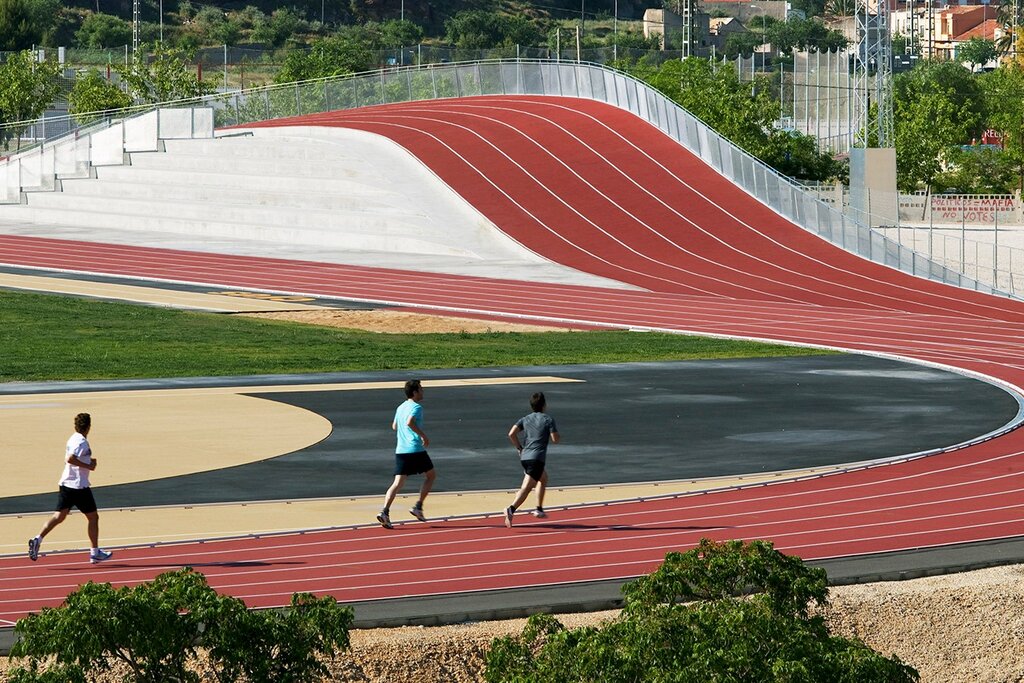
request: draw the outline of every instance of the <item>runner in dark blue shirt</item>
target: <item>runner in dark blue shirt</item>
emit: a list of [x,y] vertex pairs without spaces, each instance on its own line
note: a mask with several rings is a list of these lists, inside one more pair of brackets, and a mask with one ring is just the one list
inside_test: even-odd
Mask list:
[[[560,439],[556,424],[553,418],[545,413],[546,400],[542,391],[532,394],[530,404],[533,412],[520,419],[513,425],[508,434],[509,439],[518,452],[525,474],[521,487],[513,503],[505,511],[505,525],[511,528],[514,513],[526,499],[535,486],[537,488],[537,506],[533,513],[539,519],[547,516],[543,504],[548,478],[545,468],[548,443],[558,443]],[[519,435],[523,436],[522,442]]]

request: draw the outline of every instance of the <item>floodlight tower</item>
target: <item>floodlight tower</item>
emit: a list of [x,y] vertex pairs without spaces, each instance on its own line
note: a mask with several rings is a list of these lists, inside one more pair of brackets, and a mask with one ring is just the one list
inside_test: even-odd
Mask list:
[[853,105],[852,118],[853,146],[850,152],[850,181],[851,205],[863,222],[872,227],[898,225],[898,195],[896,181],[896,159],[894,145],[892,87],[892,53],[888,4],[894,0],[856,0],[856,15],[857,43],[853,57]]
[[[854,52],[853,74],[854,88],[853,127],[855,147],[874,147],[885,148],[893,146],[892,54],[889,13],[889,0],[856,0],[856,30],[858,43]],[[873,113],[872,104],[876,107]]]

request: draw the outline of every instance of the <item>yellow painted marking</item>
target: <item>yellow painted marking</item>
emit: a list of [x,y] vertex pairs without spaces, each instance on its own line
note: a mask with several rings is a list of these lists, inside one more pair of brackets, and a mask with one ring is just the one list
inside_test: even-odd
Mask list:
[[0,273],[0,286],[17,289],[112,299],[178,308],[230,313],[239,312],[309,310],[316,310],[324,307],[305,303],[314,300],[306,297],[290,297],[248,292],[232,292],[214,293],[190,292],[144,286],[95,282],[80,280]]

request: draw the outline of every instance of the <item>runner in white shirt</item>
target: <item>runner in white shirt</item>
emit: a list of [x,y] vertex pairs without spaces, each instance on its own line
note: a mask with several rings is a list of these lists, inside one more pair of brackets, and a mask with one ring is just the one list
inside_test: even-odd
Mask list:
[[76,507],[86,516],[88,523],[88,534],[91,545],[90,562],[96,563],[109,559],[112,554],[98,547],[99,528],[97,507],[90,488],[89,473],[96,469],[96,460],[93,456],[87,437],[91,427],[91,416],[87,413],[80,413],[74,417],[75,432],[67,442],[65,457],[65,465],[59,484],[59,496],[55,511],[38,535],[28,541],[28,553],[31,560],[37,560],[42,539],[54,528],[65,520],[72,507]]

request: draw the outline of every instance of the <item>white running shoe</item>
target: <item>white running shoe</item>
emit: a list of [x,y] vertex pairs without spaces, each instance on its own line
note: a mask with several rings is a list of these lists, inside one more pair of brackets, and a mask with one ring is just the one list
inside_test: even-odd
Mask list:
[[95,564],[102,562],[111,558],[112,556],[112,552],[105,551],[101,549],[97,549],[95,553],[90,553],[90,563]]
[[536,509],[532,511],[533,516],[540,518],[544,518],[549,517],[545,510],[541,507],[537,507]]
[[28,555],[31,561],[36,561],[38,558],[39,550],[41,543],[41,539],[37,537],[34,537],[28,540]]
[[510,506],[506,508],[504,516],[506,527],[511,528],[512,526],[514,513],[516,509]]
[[415,506],[409,510],[410,514],[422,522],[427,522],[422,506]]
[[388,513],[382,511],[376,518],[383,528],[388,529],[393,529],[393,526],[390,520]]

